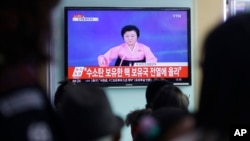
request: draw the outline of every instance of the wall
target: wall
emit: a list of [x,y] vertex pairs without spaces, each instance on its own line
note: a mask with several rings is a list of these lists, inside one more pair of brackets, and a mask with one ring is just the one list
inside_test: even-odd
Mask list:
[[[67,0],[62,0],[61,4],[56,8],[53,16],[54,18],[53,26],[54,42],[51,42],[51,46],[53,46],[56,48],[50,50],[51,54],[55,57],[54,63],[50,64],[47,75],[48,77],[47,82],[47,86],[52,95],[49,96],[53,102],[53,94],[58,85],[58,82],[63,79],[64,69],[63,71],[64,65],[63,57],[64,55],[64,38],[63,11],[63,7],[68,6],[123,6],[127,7],[131,6],[135,7],[137,6],[144,7],[191,7],[191,15],[192,19],[191,23],[192,40],[191,44],[192,46],[192,72],[193,76],[192,80],[192,86],[182,86],[180,87],[184,93],[189,95],[190,99],[190,111],[196,110],[198,98],[197,94],[199,90],[200,74],[197,60],[199,59],[200,49],[199,50],[200,42],[206,31],[207,25],[211,24],[213,17],[219,12],[214,9],[221,9],[220,5],[215,6],[218,0],[156,0],[127,0],[125,1],[117,0]],[[145,87],[126,87],[124,88],[107,88],[105,89],[107,93],[113,109],[115,113],[125,118],[126,114],[133,110],[137,108],[144,108],[145,104]],[[123,130],[122,141],[127,141],[131,140],[130,133],[130,128],[126,127]],[[208,14],[207,11],[215,11],[210,15],[206,15],[207,19],[203,18],[203,14]],[[208,3],[210,7],[206,7]],[[194,10],[196,13],[195,15]]]

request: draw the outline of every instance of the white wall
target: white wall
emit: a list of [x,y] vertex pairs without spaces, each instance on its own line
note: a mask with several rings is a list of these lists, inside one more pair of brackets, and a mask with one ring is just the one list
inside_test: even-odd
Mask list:
[[[61,80],[63,80],[64,68],[64,63],[63,59],[64,53],[64,23],[63,25],[64,19],[64,10],[63,12],[65,6],[107,6],[116,7],[114,6],[123,7],[121,6],[128,7],[187,7],[191,7],[191,18],[193,14],[192,8],[193,4],[193,0],[123,0],[125,1],[117,0],[62,0],[61,4],[55,9],[54,16],[54,26],[53,30],[54,38],[54,42],[51,44],[56,47],[53,53],[55,58],[55,63],[51,65],[50,72],[50,80],[49,78],[50,86],[50,92],[53,94],[58,85],[57,83]],[[145,87],[126,87],[124,88],[107,88],[105,89],[107,93],[113,109],[115,113],[121,116],[125,119],[126,114],[135,109],[140,108],[144,108],[146,103],[145,98]],[[190,111],[194,111],[194,90],[193,86],[181,86],[182,91],[190,97],[190,108],[189,106]],[[124,127],[121,141],[130,141],[131,139],[130,132],[130,128]],[[192,46],[192,55],[193,53],[193,41],[191,42]],[[50,95],[52,100],[53,100],[54,95]],[[192,34],[193,29],[192,27],[191,32]],[[194,74],[194,72],[191,73]]]

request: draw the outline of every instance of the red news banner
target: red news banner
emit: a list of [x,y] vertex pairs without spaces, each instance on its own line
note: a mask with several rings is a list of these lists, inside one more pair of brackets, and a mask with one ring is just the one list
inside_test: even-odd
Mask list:
[[99,79],[108,78],[106,79],[113,78],[187,78],[188,76],[188,66],[135,66],[131,67],[127,66],[97,67],[84,67],[78,66],[76,67],[68,67],[68,79]]

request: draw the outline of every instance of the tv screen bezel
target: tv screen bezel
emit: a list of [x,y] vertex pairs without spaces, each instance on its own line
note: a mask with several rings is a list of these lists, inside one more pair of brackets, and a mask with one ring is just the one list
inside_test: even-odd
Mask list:
[[[103,82],[98,83],[94,82],[82,82],[81,79],[68,79],[68,20],[68,11],[73,10],[124,10],[134,10],[145,11],[152,10],[161,11],[165,10],[170,11],[186,11],[187,13],[187,53],[188,57],[187,55],[188,63],[187,61],[188,67],[188,78],[181,78],[182,81],[178,81],[179,78],[163,78],[171,82],[175,85],[180,86],[188,86],[192,85],[192,76],[191,69],[192,71],[191,60],[191,8],[187,7],[101,7],[95,6],[97,7],[75,6],[71,6],[69,7],[64,7],[64,58],[64,62],[65,78],[76,83],[83,83],[104,87],[125,87],[130,86],[134,87],[139,86],[148,86],[146,85],[150,82],[116,82],[118,83],[113,82],[109,82],[101,83]],[[156,79],[158,78],[152,78],[152,80]]]

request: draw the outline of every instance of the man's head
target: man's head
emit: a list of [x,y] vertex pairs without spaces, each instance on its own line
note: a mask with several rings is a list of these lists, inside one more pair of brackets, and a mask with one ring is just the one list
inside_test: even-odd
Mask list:
[[188,97],[181,91],[181,89],[174,85],[165,85],[155,94],[155,98],[152,103],[152,109],[153,111],[159,109],[163,107],[174,107],[179,108],[183,110],[188,111],[189,101]]
[[64,80],[59,82],[59,87],[58,85],[57,89],[55,93],[54,100],[54,105],[57,110],[60,110],[61,106],[62,100],[66,93],[65,94],[65,90],[66,92],[65,87],[69,85],[73,85],[75,84],[68,80]]
[[62,100],[61,110],[60,111],[66,123],[66,127],[68,130],[70,138],[75,141],[90,140],[94,140],[108,136],[115,135],[120,132],[124,124],[122,119],[115,115],[114,114],[105,92],[100,88],[87,85],[79,84],[77,85],[68,85],[64,88],[65,90],[65,95]]
[[152,102],[154,101],[157,91],[159,91],[161,87],[165,86],[166,85],[173,85],[172,83],[164,79],[156,79],[154,80],[147,85],[146,92],[146,102],[147,102],[145,106],[147,108],[152,108]]
[[152,111],[149,109],[138,109],[133,111],[132,111],[128,114],[127,114],[126,118],[125,123],[128,127],[129,125],[131,129],[131,134],[133,139],[135,138],[139,128],[139,124],[141,119],[145,116],[149,115]]

